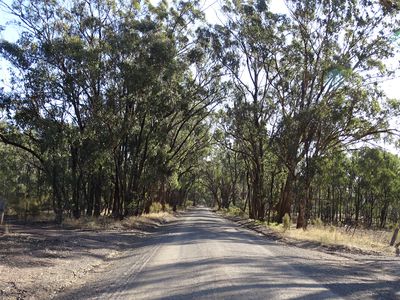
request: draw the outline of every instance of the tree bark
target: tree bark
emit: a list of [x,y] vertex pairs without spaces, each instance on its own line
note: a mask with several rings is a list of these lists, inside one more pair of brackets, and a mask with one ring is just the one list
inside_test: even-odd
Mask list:
[[79,153],[77,147],[71,146],[71,160],[72,182],[72,194],[73,214],[74,218],[79,219],[81,215],[80,202],[80,181],[78,177],[78,157]]
[[394,231],[393,235],[391,239],[390,246],[393,246],[395,243],[397,239],[399,233],[400,227],[399,225]]
[[281,223],[283,218],[286,213],[290,215],[291,215],[291,209],[293,194],[293,188],[296,178],[293,172],[289,171],[288,173],[283,191],[280,202],[278,203],[277,216],[276,222]]

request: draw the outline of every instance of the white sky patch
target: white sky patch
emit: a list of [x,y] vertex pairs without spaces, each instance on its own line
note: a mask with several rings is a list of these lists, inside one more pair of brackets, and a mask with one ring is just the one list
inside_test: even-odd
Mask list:
[[400,78],[394,78],[396,79],[387,80],[381,83],[382,88],[385,90],[389,98],[399,98],[400,96],[399,89],[400,91]]
[[289,12],[286,6],[285,1],[279,0],[271,0],[269,4],[270,6],[271,11],[275,13],[283,14],[287,14]]

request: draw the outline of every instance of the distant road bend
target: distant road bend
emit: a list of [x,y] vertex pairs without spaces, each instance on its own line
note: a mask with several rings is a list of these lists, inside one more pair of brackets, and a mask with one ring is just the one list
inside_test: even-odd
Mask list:
[[384,270],[386,260],[382,259],[376,268],[376,261],[351,259],[316,251],[287,246],[281,243],[272,241],[219,217],[206,208],[197,208],[187,212],[176,222],[166,226],[144,241],[128,256],[121,259],[106,271],[84,286],[60,295],[57,299],[400,299],[400,274],[389,274]]

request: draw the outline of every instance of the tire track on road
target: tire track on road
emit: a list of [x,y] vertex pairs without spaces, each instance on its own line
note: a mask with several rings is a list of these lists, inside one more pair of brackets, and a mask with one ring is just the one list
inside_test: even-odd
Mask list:
[[132,265],[123,275],[119,281],[120,282],[117,286],[117,289],[115,293],[106,295],[106,298],[100,298],[106,300],[110,299],[110,295],[114,299],[118,300],[119,299],[124,299],[125,295],[129,290],[128,285],[133,283],[138,274],[142,271],[150,260],[157,252],[160,249],[161,245],[154,245]]

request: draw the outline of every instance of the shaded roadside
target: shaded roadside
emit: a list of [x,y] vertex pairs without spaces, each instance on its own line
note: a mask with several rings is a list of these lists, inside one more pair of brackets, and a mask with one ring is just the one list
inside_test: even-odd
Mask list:
[[[0,299],[46,299],[68,287],[84,280],[88,274],[105,269],[116,260],[125,256],[127,252],[157,231],[159,227],[166,223],[166,219],[152,219],[147,221],[143,218],[127,227],[120,226],[107,230],[81,229],[70,226],[61,227],[51,222],[31,222],[25,224],[17,221],[8,223],[9,233],[0,235]],[[171,217],[167,222],[174,222],[175,217]]]
[[254,220],[249,219],[245,217],[237,216],[233,216],[222,212],[214,211],[218,215],[227,219],[234,222],[240,226],[254,231],[262,235],[271,240],[275,241],[279,241],[287,245],[298,247],[300,248],[313,250],[322,251],[332,254],[341,255],[349,254],[360,255],[374,256],[395,257],[395,250],[393,250],[393,255],[389,255],[386,253],[370,250],[360,249],[360,248],[337,244],[338,245],[326,244],[319,242],[307,240],[301,240],[287,237],[281,234]]
[[250,230],[240,228],[240,225],[219,217],[206,209],[199,208],[188,212],[176,223],[165,226],[155,234],[144,240],[127,256],[121,259],[104,272],[100,272],[84,284],[65,291],[56,298],[61,300],[84,299],[328,299],[397,299],[400,294],[399,285],[399,259],[356,255],[349,258],[313,250],[289,246],[277,240],[268,239]]

